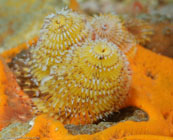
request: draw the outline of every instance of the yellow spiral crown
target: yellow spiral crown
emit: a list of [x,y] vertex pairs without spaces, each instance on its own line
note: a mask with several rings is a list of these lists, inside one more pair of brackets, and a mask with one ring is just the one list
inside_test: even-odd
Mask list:
[[131,79],[131,75],[128,62],[126,58],[120,50],[113,44],[104,40],[90,41],[85,42],[81,47],[74,47],[72,51],[68,56],[68,59],[66,59],[64,64],[64,68],[61,68],[62,72],[60,75],[59,70],[49,76],[46,81],[43,81],[40,89],[42,93],[39,98],[34,101],[37,106],[39,111],[46,113],[49,113],[53,116],[65,123],[73,123],[73,122],[81,124],[86,123],[91,123],[107,115],[113,111],[117,111],[123,103],[127,96],[128,91]]
[[46,17],[44,23],[44,24],[40,32],[40,38],[38,42],[36,47],[34,47],[31,51],[31,61],[30,63],[32,71],[33,76],[40,82],[43,78],[51,73],[51,69],[54,69],[63,63],[64,58],[65,58],[68,51],[72,45],[78,44],[84,41],[87,36],[88,32],[87,28],[86,23],[85,17],[82,15],[67,9],[62,9],[64,10],[58,11],[57,10],[56,14],[52,14]]

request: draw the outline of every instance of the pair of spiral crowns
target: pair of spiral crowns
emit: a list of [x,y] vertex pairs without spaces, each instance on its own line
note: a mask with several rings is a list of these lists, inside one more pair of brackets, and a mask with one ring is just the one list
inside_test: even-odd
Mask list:
[[89,17],[72,11],[68,9],[64,9],[46,17],[42,28],[40,32],[40,37],[36,46],[31,47],[28,51],[24,52],[15,58],[10,65],[16,75],[18,83],[23,89],[32,99],[36,113],[46,113],[63,122],[64,123],[68,123],[81,124],[92,123],[106,116],[115,111],[119,110],[127,97],[131,81],[131,72],[128,61],[126,57],[130,57],[133,52],[134,55],[136,42],[134,38],[126,29],[117,15],[109,14],[105,14],[93,17]]

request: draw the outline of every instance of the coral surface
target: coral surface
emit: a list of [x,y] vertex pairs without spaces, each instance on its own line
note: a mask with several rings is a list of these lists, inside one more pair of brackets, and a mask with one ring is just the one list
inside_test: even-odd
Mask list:
[[32,118],[33,112],[32,114],[31,101],[26,94],[24,94],[18,85],[16,81],[15,77],[12,73],[8,67],[5,63],[3,59],[3,58],[0,57],[0,68],[1,66],[0,73],[0,95],[0,129],[5,126],[14,121],[15,120],[19,121],[24,122]]
[[[94,140],[98,139],[115,140],[125,140],[123,139],[132,140],[148,140],[146,139],[155,140],[171,140],[173,136],[173,74],[172,70],[173,60],[164,56],[154,53],[138,45],[137,47],[138,49],[135,56],[129,59],[131,69],[133,73],[132,78],[132,82],[128,93],[129,95],[125,101],[121,106],[121,108],[130,106],[134,106],[144,110],[149,115],[149,120],[144,122],[139,122],[127,121],[121,122],[102,131],[91,135],[76,135],[76,136],[69,134],[67,130],[64,128],[63,124],[56,120],[46,115],[40,115],[35,118],[34,124],[31,130],[26,135],[21,136],[20,140],[30,140],[34,138],[36,139],[47,140],[52,139],[56,140],[63,139],[71,139]],[[3,122],[0,127],[2,129],[13,121],[19,121],[24,122],[32,118],[32,111],[30,98],[26,95],[22,91],[16,82],[14,76],[2,58],[0,61],[0,73],[2,78],[0,78],[0,88],[1,92],[0,97],[1,100],[0,105],[0,121]],[[82,54],[88,53],[87,49],[90,45],[88,44],[83,47],[76,47],[69,52],[73,52],[74,55],[69,55],[69,59],[65,59],[68,63],[65,63],[65,69],[70,70],[69,76],[64,78],[75,77],[72,72],[76,74],[81,73],[80,71],[83,65],[87,65],[83,62],[82,65],[75,65],[84,60],[88,62],[97,62],[101,57],[101,61],[109,51],[109,45],[106,42],[106,45],[91,45],[94,46],[92,52],[96,52],[94,61],[90,59],[94,56],[87,57],[84,59]],[[13,55],[20,51],[23,46],[20,46],[19,49],[12,50],[7,53],[1,54],[5,59],[6,61],[10,61],[11,56],[6,57],[6,55]],[[114,61],[110,61],[108,64],[112,63],[117,59],[121,62],[119,66],[124,68],[124,59],[120,57],[116,57]],[[86,49],[85,53],[81,53],[81,49]],[[80,56],[81,54],[81,59],[76,59],[76,56]],[[81,72],[87,71],[88,67]],[[108,49],[102,51],[103,49],[108,47]],[[64,70],[62,66],[59,70]],[[62,73],[57,73],[61,77]],[[44,87],[39,90],[45,90]],[[80,82],[82,79],[77,78]],[[45,79],[42,83],[46,83]],[[128,72],[125,69],[124,73]],[[103,55],[97,55],[101,53]],[[105,60],[109,62],[109,59]],[[73,70],[73,67],[77,69]],[[110,69],[110,73],[113,69]],[[94,70],[97,71],[96,67]],[[110,56],[110,58],[115,55]],[[70,66],[67,64],[70,63]]]

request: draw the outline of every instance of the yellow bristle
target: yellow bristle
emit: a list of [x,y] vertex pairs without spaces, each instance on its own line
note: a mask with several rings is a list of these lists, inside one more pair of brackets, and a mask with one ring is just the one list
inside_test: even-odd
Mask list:
[[[69,55],[70,59],[66,60],[64,64],[66,68],[64,75],[60,75],[55,72],[50,79],[48,78],[40,87],[42,94],[39,99],[38,99],[40,103],[36,102],[38,109],[42,112],[46,113],[51,112],[58,118],[63,118],[64,123],[76,121],[78,120],[80,124],[85,123],[91,123],[97,120],[99,116],[103,117],[106,112],[117,111],[123,103],[127,97],[131,79],[131,73],[129,67],[128,62],[125,56],[119,49],[117,46],[105,40],[99,40],[93,41],[89,40],[80,47],[75,47]],[[48,96],[44,96],[44,93],[49,94]],[[39,105],[44,103],[44,107],[42,106]],[[75,116],[76,114],[76,119],[71,116]]]

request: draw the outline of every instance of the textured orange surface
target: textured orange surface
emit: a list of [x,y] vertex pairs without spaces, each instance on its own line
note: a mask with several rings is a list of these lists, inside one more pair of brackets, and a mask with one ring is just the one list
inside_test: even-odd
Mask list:
[[5,63],[3,59],[3,58],[0,57],[0,130],[4,127],[10,123],[14,121],[20,121],[24,122],[28,120],[32,117],[31,106],[31,102],[27,95],[24,94],[18,85],[16,81],[14,76],[8,67]]
[[75,11],[80,11],[81,13],[80,7],[77,1],[75,0],[70,0],[69,7],[71,9]]
[[11,59],[23,50],[29,48],[27,47],[32,45],[32,44],[36,43],[36,42],[38,39],[38,37],[36,37],[30,40],[26,43],[24,43],[15,48],[13,48],[4,52],[5,53],[0,54],[0,56],[2,56],[4,58],[6,62],[10,62]]
[[[135,139],[143,140],[148,139],[154,140],[156,139],[160,140],[165,139],[172,139],[171,136],[173,136],[173,83],[173,70],[172,68],[173,64],[173,60],[169,58],[156,54],[138,45],[138,50],[135,58],[130,60],[131,66],[133,72],[132,81],[132,85],[129,94],[129,98],[127,101],[126,106],[135,106],[140,108],[144,110],[148,113],[149,117],[149,121],[145,122],[134,122],[130,121],[122,122],[103,131],[92,135],[78,135],[76,136],[70,135],[60,122],[57,121],[42,115],[37,117],[34,126],[30,132],[25,137],[41,137],[41,140],[46,140],[51,138],[55,140],[62,139],[104,139],[111,140],[121,138],[125,137],[130,140]],[[12,73],[4,71],[4,67],[8,69],[1,59],[0,71],[1,77],[5,77],[0,79],[1,87],[0,89],[3,94],[0,95],[2,101],[0,107],[0,116],[2,122],[10,119],[2,116],[6,115],[6,101],[8,97],[5,93],[8,89],[15,88],[10,84],[12,80],[11,80],[9,76]],[[6,80],[6,84],[2,85],[4,79]],[[19,95],[22,91],[14,93]],[[14,78],[12,83],[15,83]],[[166,135],[168,137],[162,137]]]

